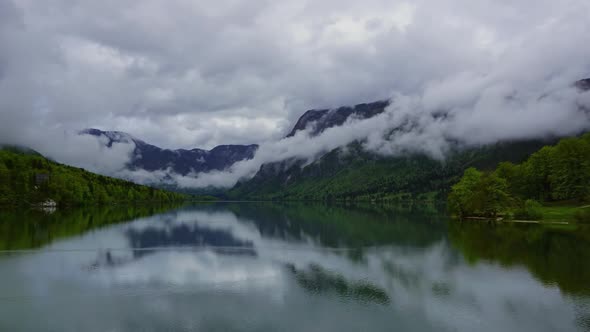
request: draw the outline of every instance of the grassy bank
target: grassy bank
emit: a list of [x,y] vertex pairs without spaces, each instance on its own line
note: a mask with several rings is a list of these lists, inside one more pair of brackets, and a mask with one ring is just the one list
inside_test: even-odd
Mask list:
[[[540,218],[519,217],[514,215],[514,211],[510,211],[506,214],[501,214],[496,217],[496,220],[504,222],[525,223],[534,223],[551,225],[568,224],[590,224],[589,220],[580,217],[579,215],[584,211],[586,215],[590,215],[590,205],[582,205],[569,202],[552,202],[536,208]],[[478,221],[476,220],[485,221],[495,220],[494,218],[476,217],[467,217],[464,219]]]
[[[559,202],[555,203],[547,203],[543,205],[540,209],[543,217],[542,220],[544,222],[549,222],[590,223],[587,216],[590,215],[590,205],[583,205],[577,204],[570,202]],[[584,214],[586,217],[579,217]]]

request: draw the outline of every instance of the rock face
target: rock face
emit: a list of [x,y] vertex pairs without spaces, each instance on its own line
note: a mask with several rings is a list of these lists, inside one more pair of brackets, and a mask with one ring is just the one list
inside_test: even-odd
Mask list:
[[361,119],[366,119],[372,117],[385,111],[385,108],[390,105],[390,101],[378,101],[376,102],[359,104],[352,107],[346,106],[333,109],[308,110],[301,116],[290,133],[286,136],[289,137],[293,136],[299,131],[309,129],[312,136],[318,135],[328,128],[339,126],[345,123],[349,118],[354,117]]
[[257,145],[220,145],[210,150],[198,149],[190,149],[192,150],[181,149],[173,150],[165,149],[149,144],[126,133],[114,131],[104,131],[96,129],[85,129],[80,134],[96,136],[103,139],[105,146],[110,147],[116,143],[132,143],[136,145],[130,162],[128,166],[130,170],[144,170],[148,171],[167,170],[169,169],[178,174],[185,175],[192,173],[206,172],[214,170],[222,170],[226,169],[235,163],[242,160],[251,159],[258,147]]
[[[329,128],[341,126],[350,118],[367,119],[382,113],[391,102],[388,100],[374,102],[358,104],[354,106],[344,106],[333,109],[308,110],[300,117],[291,131],[286,137],[294,136],[297,132],[305,130],[310,130],[311,136],[316,136]],[[305,165],[305,160],[300,160],[296,158],[291,158],[286,160],[263,164],[253,179],[253,182],[263,179],[271,179],[283,183],[293,178],[292,171],[297,172]]]

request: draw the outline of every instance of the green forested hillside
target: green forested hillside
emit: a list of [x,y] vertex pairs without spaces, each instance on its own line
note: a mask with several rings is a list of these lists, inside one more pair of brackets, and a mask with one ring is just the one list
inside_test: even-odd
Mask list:
[[549,142],[536,140],[532,141],[506,142],[493,145],[466,149],[459,149],[449,154],[445,161],[436,160],[424,155],[410,155],[402,157],[383,157],[363,151],[360,144],[354,144],[342,149],[333,150],[312,164],[305,166],[298,162],[264,165],[253,179],[237,185],[227,194],[233,198],[291,200],[388,200],[431,197],[437,194],[441,197],[445,197],[451,185],[459,179],[465,169],[472,166],[487,169],[493,169],[502,161],[520,162],[524,160],[532,153]]
[[[459,216],[492,216],[516,209],[516,213],[528,218],[538,218],[542,217],[540,212],[534,212],[542,207],[538,202],[568,201],[572,204],[580,204],[590,201],[590,132],[578,138],[565,138],[554,146],[545,146],[533,154],[525,161],[519,164],[508,162],[500,163],[494,171],[480,171],[474,168],[467,169],[459,182],[453,186],[449,199],[451,209]],[[590,209],[582,209],[580,214],[587,210],[587,218],[590,222]],[[579,217],[584,220],[584,215]]]
[[62,205],[106,204],[114,202],[165,201],[173,201],[186,199],[186,195],[155,189],[150,187],[138,185],[127,181],[99,175],[77,168],[55,163],[32,151],[5,147],[0,150],[0,206],[22,205],[35,204],[50,199]]

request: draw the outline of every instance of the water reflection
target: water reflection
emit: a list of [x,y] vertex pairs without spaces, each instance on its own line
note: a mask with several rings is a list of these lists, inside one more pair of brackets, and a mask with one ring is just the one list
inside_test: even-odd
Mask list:
[[365,302],[374,302],[382,304],[387,304],[391,301],[386,291],[374,285],[361,281],[352,282],[347,280],[341,275],[335,274],[325,270],[319,265],[313,264],[306,270],[299,270],[293,265],[288,265],[289,269],[294,275],[299,285],[308,292],[321,295],[330,294],[335,294],[342,298],[355,300]]
[[586,226],[552,226],[541,227],[536,225],[518,224],[505,224],[492,227],[475,223],[451,223],[449,229],[450,238],[454,246],[459,249],[469,262],[474,264],[482,260],[498,262],[504,266],[524,266],[538,279],[546,285],[556,285],[566,293],[574,295],[590,295],[590,288],[588,284],[590,277],[590,266],[584,262],[590,262],[590,229]]
[[61,209],[54,213],[50,214],[37,210],[26,210],[8,211],[0,210],[0,250],[13,250],[37,248],[59,239],[74,236],[98,228],[156,214],[178,207],[178,205],[152,205],[148,206],[108,206],[97,208],[75,209]]
[[236,251],[222,249],[227,248],[240,247],[239,252],[255,254],[254,250],[243,250],[246,249],[253,249],[253,245],[251,241],[238,239],[230,232],[226,230],[218,230],[201,227],[198,224],[194,225],[181,224],[183,225],[174,225],[166,229],[159,229],[152,227],[138,230],[130,229],[125,233],[131,245],[135,257],[139,257],[154,251],[138,250],[137,249],[172,247],[195,246],[217,247],[219,253],[231,253]]
[[[98,228],[88,231],[88,214],[73,226],[83,229],[78,236],[47,243],[38,253],[0,256],[0,330],[112,331],[254,331],[388,331],[392,330],[417,331],[587,331],[590,311],[585,265],[590,242],[583,231],[491,228],[486,226],[449,224],[441,213],[429,206],[390,207],[367,205],[356,206],[295,204],[241,203],[186,207],[161,214],[139,216],[126,223],[95,222]],[[75,233],[52,226],[59,233]]]

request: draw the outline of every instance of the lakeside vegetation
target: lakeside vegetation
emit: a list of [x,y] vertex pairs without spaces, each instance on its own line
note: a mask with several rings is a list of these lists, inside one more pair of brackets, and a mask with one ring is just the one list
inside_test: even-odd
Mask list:
[[3,147],[0,151],[0,206],[9,207],[33,205],[41,204],[50,200],[61,206],[100,205],[119,203],[161,202],[171,202],[187,200],[190,196],[136,184],[123,180],[95,174],[79,168],[64,165],[54,162],[31,150]]
[[519,164],[502,161],[494,171],[481,171],[473,167],[466,170],[459,182],[452,186],[448,199],[450,211],[460,218],[475,217],[495,218],[501,216],[508,218],[531,220],[566,221],[575,221],[581,223],[590,223],[590,167],[590,132],[580,137],[564,138],[553,146],[546,146],[534,153],[525,161]]

